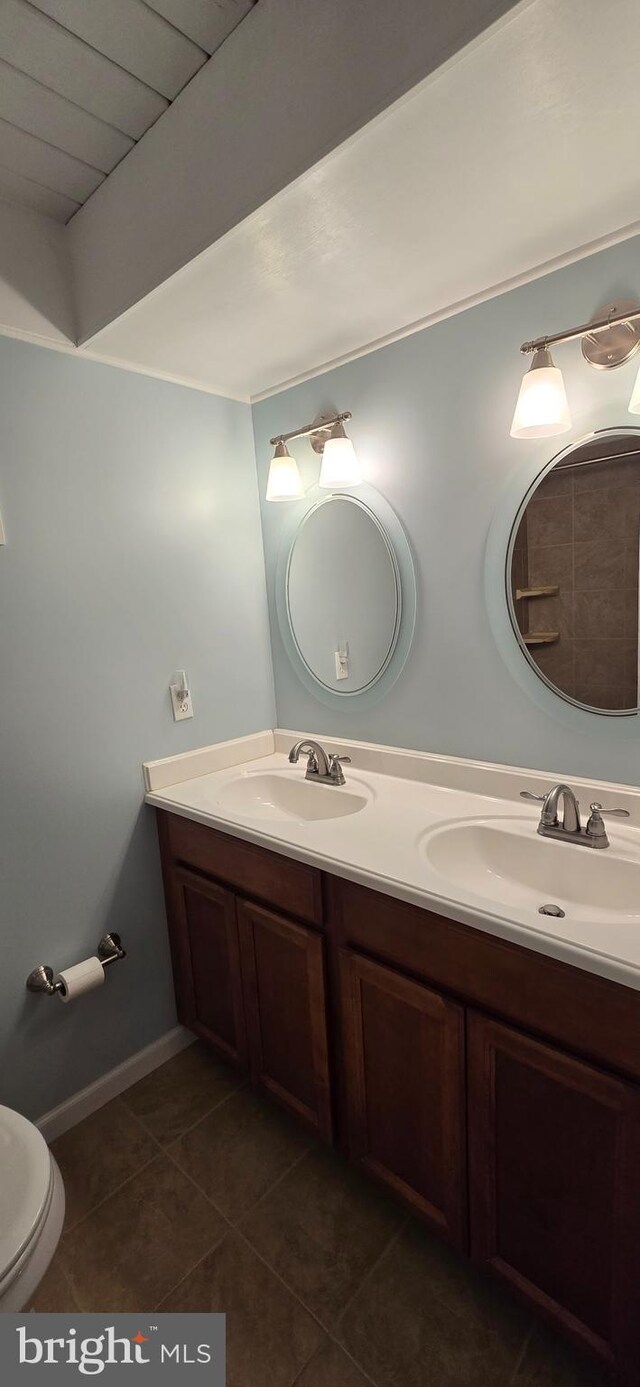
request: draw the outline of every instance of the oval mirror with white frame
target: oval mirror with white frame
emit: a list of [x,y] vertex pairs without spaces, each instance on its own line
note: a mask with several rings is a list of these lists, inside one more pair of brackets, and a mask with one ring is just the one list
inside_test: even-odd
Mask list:
[[296,523],[285,544],[286,561],[279,574],[278,608],[281,629],[289,656],[303,682],[328,702],[366,694],[393,681],[405,660],[412,637],[415,618],[415,583],[409,546],[399,521],[384,501],[372,488],[366,488],[366,500],[345,491],[320,496]]
[[508,548],[506,572],[507,597],[512,626],[524,655],[541,679],[560,697],[587,711],[610,716],[633,715],[639,711],[638,678],[639,643],[640,455],[640,429],[619,428],[600,431],[564,449],[545,468],[527,492],[515,520]]

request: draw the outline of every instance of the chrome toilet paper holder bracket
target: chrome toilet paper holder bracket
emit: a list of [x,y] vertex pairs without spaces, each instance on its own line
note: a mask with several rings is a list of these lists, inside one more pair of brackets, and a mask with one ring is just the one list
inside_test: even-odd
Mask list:
[[[63,990],[62,983],[54,983],[54,971],[49,965],[38,965],[29,975],[26,981],[26,987],[28,991],[52,996]],[[126,952],[122,945],[120,935],[113,931],[104,935],[98,944],[97,955],[104,969],[109,965],[126,957]]]

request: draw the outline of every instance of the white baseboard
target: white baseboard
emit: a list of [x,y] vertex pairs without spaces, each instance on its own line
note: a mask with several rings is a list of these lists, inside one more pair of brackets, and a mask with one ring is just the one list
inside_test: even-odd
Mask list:
[[42,1116],[35,1124],[49,1143],[100,1108],[192,1043],[196,1037],[181,1025],[169,1031],[154,1042],[136,1053],[119,1065]]

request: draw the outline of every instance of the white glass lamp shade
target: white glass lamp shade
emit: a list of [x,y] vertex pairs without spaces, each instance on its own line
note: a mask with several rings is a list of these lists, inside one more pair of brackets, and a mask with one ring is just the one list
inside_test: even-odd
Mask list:
[[546,438],[569,431],[572,423],[561,369],[554,366],[550,352],[545,348],[535,352],[531,366],[523,378],[510,431],[512,438]]
[[334,489],[359,485],[363,481],[362,473],[352,441],[346,436],[343,424],[339,422],[333,426],[330,436],[325,443],[322,455],[322,463],[319,481],[320,488]]
[[628,408],[630,413],[635,414],[640,414],[640,371],[639,369],[635,382]]
[[266,501],[287,501],[301,498],[304,494],[304,490],[298,467],[294,458],[290,455],[284,442],[277,442],[270,466],[266,491]]

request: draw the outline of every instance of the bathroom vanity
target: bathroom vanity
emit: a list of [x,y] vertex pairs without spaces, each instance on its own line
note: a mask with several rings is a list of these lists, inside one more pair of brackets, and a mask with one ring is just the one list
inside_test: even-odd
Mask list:
[[[630,827],[613,829],[610,853],[542,841],[535,835],[538,810],[519,801],[520,786],[532,792],[550,784],[540,774],[340,744],[353,758],[344,788],[304,785],[304,766],[290,767],[282,753],[292,734],[275,734],[273,755],[249,745],[245,764],[237,751],[215,762],[216,749],[147,769],[150,801],[157,813],[179,1019],[371,1176],[387,1185],[426,1222],[600,1357],[622,1384],[637,1384],[640,1359],[640,972],[632,913],[608,925],[598,917],[598,885],[616,865],[640,871],[638,796],[615,790],[631,809]],[[577,921],[577,905],[565,897],[565,918],[528,915],[521,902],[504,913],[469,890],[468,838],[461,841],[459,901],[446,894],[432,863],[441,861],[430,847],[444,831],[478,824],[478,809],[486,828],[513,834],[518,868],[518,841],[534,844],[536,871],[559,870],[568,892],[576,871],[593,903],[592,920]],[[493,890],[510,885],[493,870]]]

